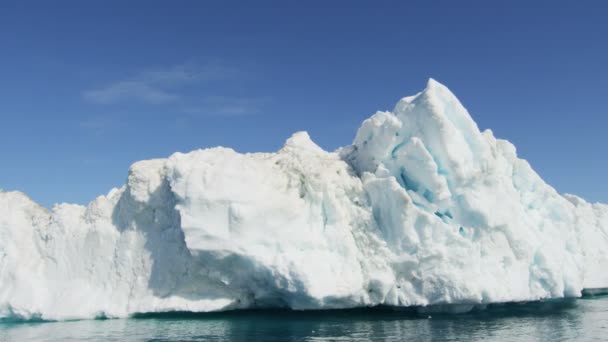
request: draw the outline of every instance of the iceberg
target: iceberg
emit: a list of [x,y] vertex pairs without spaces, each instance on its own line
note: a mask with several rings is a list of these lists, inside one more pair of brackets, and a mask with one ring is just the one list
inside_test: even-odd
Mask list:
[[459,100],[443,85],[431,79],[422,93],[401,99],[392,112],[378,112],[362,123],[352,144],[329,153],[322,149],[304,132],[295,133],[277,153],[242,154],[222,147],[173,154],[170,158],[141,161],[131,165],[126,184],[85,205],[57,204],[49,211],[19,192],[0,192],[0,317],[54,320],[106,317],[125,317],[138,313],[173,311],[201,312],[252,308],[329,309],[377,306],[436,308],[450,305],[459,310],[496,303],[581,296],[583,289],[608,287],[608,205],[589,203],[574,195],[562,195],[540,178],[526,161],[518,158],[513,144],[495,137],[490,130],[481,132]]

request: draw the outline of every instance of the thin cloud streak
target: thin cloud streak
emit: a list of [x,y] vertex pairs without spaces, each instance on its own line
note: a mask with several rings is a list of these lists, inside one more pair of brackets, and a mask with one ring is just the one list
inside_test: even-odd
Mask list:
[[263,106],[273,101],[271,97],[251,97],[247,98],[241,97],[219,96],[207,96],[200,101],[200,103],[184,107],[182,110],[184,113],[196,116],[241,116],[258,114]]
[[184,64],[165,69],[144,71],[130,78],[117,81],[107,85],[84,91],[82,95],[85,100],[100,104],[112,104],[127,101],[133,101],[141,103],[155,105],[176,102],[182,97],[178,91],[182,88],[208,82],[225,80],[236,77],[238,73],[235,69],[215,64],[209,64],[201,67],[195,64]]
[[149,104],[160,104],[175,101],[179,96],[159,87],[140,81],[120,81],[105,87],[91,90],[83,92],[83,97],[89,101],[101,104],[110,104],[128,100],[132,100]]
[[[238,117],[259,114],[266,105],[273,101],[270,97],[254,96],[226,95],[224,89],[236,80],[242,81],[248,75],[233,68],[217,64],[208,64],[203,66],[196,64],[182,64],[163,69],[148,69],[135,74],[128,78],[116,80],[105,85],[82,92],[83,99],[93,104],[102,106],[121,105],[141,105],[150,107],[142,108],[142,112],[153,113],[157,115],[164,115],[168,114],[174,119],[187,121],[198,118],[207,117]],[[128,121],[125,117],[120,119],[114,114],[88,118],[80,123],[80,127],[97,135],[104,135],[114,130],[118,121],[124,123]]]
[[96,135],[104,135],[109,132],[118,130],[124,125],[124,121],[118,120],[115,115],[108,114],[106,115],[99,115],[93,116],[86,118],[78,123],[79,127],[88,131]]

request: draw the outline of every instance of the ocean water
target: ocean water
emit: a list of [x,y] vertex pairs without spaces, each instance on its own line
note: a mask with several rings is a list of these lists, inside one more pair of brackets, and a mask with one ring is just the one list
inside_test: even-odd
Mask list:
[[278,311],[254,311],[208,314],[196,314],[178,313],[158,315],[146,315],[128,319],[116,319],[61,322],[0,322],[0,341],[224,341],[430,341],[608,341],[608,296],[595,298],[492,306],[486,310],[463,314],[421,314],[408,310],[374,309],[356,310],[302,312]]

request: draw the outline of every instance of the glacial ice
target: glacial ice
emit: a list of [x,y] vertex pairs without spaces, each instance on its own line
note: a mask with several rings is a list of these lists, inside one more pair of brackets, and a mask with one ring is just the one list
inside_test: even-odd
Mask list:
[[57,204],[49,211],[19,192],[0,192],[0,317],[59,319],[129,316],[134,313],[168,311],[208,311],[265,307],[301,309],[346,308],[377,305],[400,306],[422,306],[456,304],[458,309],[491,303],[580,296],[584,287],[608,287],[608,205],[589,203],[574,195],[561,195],[536,174],[525,160],[518,159],[514,145],[496,138],[490,130],[481,132],[459,101],[446,87],[431,79],[423,93],[401,99],[392,112],[378,112],[363,122],[352,144],[332,153],[320,149],[305,132],[295,133],[277,153],[240,154],[229,148],[214,148],[174,154],[168,158],[136,162],[130,169],[126,185],[92,201],[89,205]]

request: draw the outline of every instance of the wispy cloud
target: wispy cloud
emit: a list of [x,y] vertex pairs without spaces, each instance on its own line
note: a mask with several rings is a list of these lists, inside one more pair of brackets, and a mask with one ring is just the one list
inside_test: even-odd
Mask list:
[[109,104],[129,100],[133,100],[144,103],[155,104],[170,102],[176,100],[178,96],[168,91],[158,87],[156,87],[141,81],[120,81],[101,88],[84,91],[83,94],[84,98],[89,101],[104,104]]
[[238,116],[255,114],[259,113],[262,107],[273,100],[269,97],[249,97],[215,96],[206,96],[201,99],[195,104],[191,104],[182,108],[183,112],[191,115],[200,116]]
[[82,121],[78,123],[78,126],[96,135],[101,136],[108,132],[115,131],[123,126],[124,123],[120,120],[114,115],[110,114],[104,115],[96,115],[87,117]]
[[[236,95],[232,91],[243,87],[243,83],[249,79],[249,74],[233,68],[217,64],[177,64],[171,67],[143,70],[123,78],[97,86],[82,92],[83,99],[97,106],[93,111],[103,110],[102,115],[94,115],[79,123],[80,127],[96,135],[104,135],[117,129],[129,122],[127,116],[142,113],[171,114],[166,119],[175,121],[179,126],[204,117],[233,117],[259,114],[272,100],[265,96]],[[145,106],[142,111],[125,112],[122,105],[129,105],[128,110],[133,105]]]
[[175,102],[179,101],[182,96],[179,91],[189,86],[232,78],[237,75],[237,70],[216,64],[201,66],[194,64],[183,64],[164,69],[150,70],[141,72],[130,77],[84,91],[82,95],[88,101],[101,104],[111,104],[126,101],[133,101],[146,104],[159,104]]

